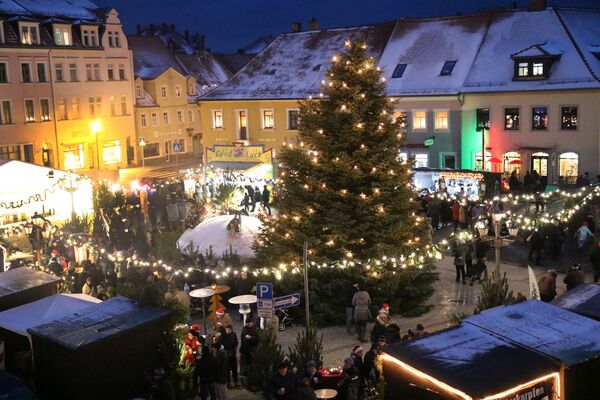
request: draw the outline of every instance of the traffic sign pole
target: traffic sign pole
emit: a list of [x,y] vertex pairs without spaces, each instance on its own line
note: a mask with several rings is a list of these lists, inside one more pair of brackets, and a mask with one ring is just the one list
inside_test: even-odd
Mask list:
[[310,321],[309,300],[309,296],[308,273],[308,262],[307,258],[308,252],[308,242],[305,240],[303,248],[304,252],[303,256],[304,272],[304,283],[305,305],[306,331],[307,337],[309,332],[310,326]]

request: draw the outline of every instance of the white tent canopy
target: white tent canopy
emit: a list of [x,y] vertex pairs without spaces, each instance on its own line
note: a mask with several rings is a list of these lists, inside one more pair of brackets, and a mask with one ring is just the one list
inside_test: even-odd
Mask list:
[[250,258],[254,257],[254,252],[252,248],[252,244],[259,233],[262,226],[261,222],[257,217],[241,216],[241,225],[240,232],[227,231],[227,226],[231,220],[236,216],[232,215],[222,215],[208,218],[194,228],[184,232],[177,242],[178,249],[183,252],[187,252],[193,250],[203,253],[211,247],[214,254],[218,257],[222,256],[226,251],[229,252],[230,248],[242,258]]
[[91,296],[80,294],[57,294],[1,312],[0,313],[0,327],[14,332],[29,338],[28,329],[47,323],[52,322],[62,317],[79,311],[101,301]]
[[92,185],[91,180],[75,173],[70,174],[65,171],[53,169],[19,161],[0,159],[0,181],[2,185],[0,192],[0,217],[16,214],[26,214],[31,215],[35,212],[42,213],[42,211],[54,210],[58,219],[67,219],[71,213],[71,194],[69,190],[73,187],[73,205],[75,212],[79,214],[88,213],[92,210]]

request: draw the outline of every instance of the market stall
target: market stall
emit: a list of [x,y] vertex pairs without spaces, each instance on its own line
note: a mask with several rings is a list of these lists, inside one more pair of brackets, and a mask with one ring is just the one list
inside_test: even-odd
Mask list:
[[193,229],[188,230],[184,232],[177,242],[178,249],[183,252],[196,251],[203,254],[207,251],[212,251],[217,257],[221,257],[226,253],[231,253],[236,254],[242,258],[250,258],[254,257],[254,252],[252,246],[255,239],[259,233],[263,223],[258,218],[249,216],[221,215],[208,218],[200,223]]
[[49,323],[29,329],[33,344],[35,380],[37,390],[44,399],[79,400],[83,397],[89,400],[122,399],[130,399],[144,393],[144,374],[161,364],[160,353],[152,350],[158,347],[164,331],[169,323],[170,311],[152,306],[137,306],[134,301],[123,297],[115,297],[101,303],[93,305]]
[[3,184],[0,194],[0,226],[17,222],[25,221],[35,213],[46,216],[50,219],[62,220],[70,218],[72,211],[80,215],[89,213],[93,210],[92,197],[92,183],[90,179],[78,174],[49,168],[14,160],[2,160],[0,162],[0,180]]
[[28,329],[54,321],[66,315],[77,312],[101,301],[93,297],[82,294],[57,294],[48,297],[0,312],[0,341],[4,342],[5,358],[4,356],[6,370],[25,379],[31,378],[32,368],[32,352]]
[[551,304],[568,310],[581,315],[600,321],[600,284],[582,284],[567,292],[552,301]]
[[426,190],[430,192],[445,192],[452,197],[459,196],[475,200],[482,197],[482,195],[489,196],[493,195],[495,190],[500,190],[501,173],[496,173],[465,170],[449,170],[425,168],[414,168],[413,183],[415,190],[419,192]]
[[0,273],[0,311],[6,310],[12,308],[41,299],[42,298],[56,294],[58,290],[58,284],[62,279],[27,267],[22,268],[12,269],[8,271]]
[[416,340],[391,345],[386,348],[383,357],[388,399],[409,398],[428,400],[453,399],[513,400],[517,399],[544,400],[600,398],[600,389],[595,383],[600,372],[600,323],[554,306],[535,300],[494,308],[463,320],[460,325]]

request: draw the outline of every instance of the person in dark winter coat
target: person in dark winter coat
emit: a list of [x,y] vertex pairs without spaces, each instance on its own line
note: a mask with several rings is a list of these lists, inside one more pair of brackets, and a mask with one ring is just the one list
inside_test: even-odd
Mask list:
[[296,386],[296,378],[293,372],[288,369],[287,363],[283,362],[278,366],[278,371],[273,374],[269,380],[269,390],[273,397],[278,400],[290,400],[295,399],[297,389]]
[[374,382],[378,376],[378,373],[375,364],[376,359],[378,355],[379,348],[377,344],[372,344],[371,348],[364,357],[362,377],[368,382]]
[[268,214],[270,217],[271,213],[270,203],[271,197],[271,193],[268,189],[266,185],[265,185],[261,196],[262,204],[264,208],[268,211]]
[[306,363],[306,370],[302,378],[308,378],[310,387],[314,390],[320,389],[323,385],[323,378],[321,373],[317,370],[316,361],[311,360]]
[[342,376],[342,380],[338,383],[341,399],[348,400],[358,400],[359,396],[360,388],[360,380],[359,373],[354,364],[354,359],[351,357],[347,357],[344,361]]
[[240,351],[240,374],[246,376],[252,363],[251,354],[253,350],[258,344],[257,328],[254,327],[254,321],[251,315],[248,315],[246,322],[246,324],[242,329],[240,337],[240,344],[241,342],[239,353]]
[[545,302],[549,302],[553,300],[556,295],[556,280],[557,274],[556,270],[548,270],[547,273],[541,276],[538,281],[538,285],[540,293],[540,299]]
[[309,378],[303,377],[300,381],[297,392],[296,400],[317,400],[317,398],[313,388],[311,387],[311,383]]
[[258,203],[260,204],[262,201],[262,195],[260,190],[258,186],[257,185],[254,189],[254,206]]
[[371,300],[368,292],[364,290],[360,290],[354,294],[352,302],[354,309],[354,319],[357,327],[358,339],[363,342],[366,342],[366,326],[367,322],[371,317],[369,309],[370,303],[371,305]]
[[238,340],[236,334],[233,330],[232,325],[227,325],[224,332],[220,335],[220,343],[222,344],[227,356],[227,365],[228,369],[227,374],[227,384],[230,385],[231,379],[232,377],[234,386],[238,386],[237,352],[238,344]]
[[216,361],[212,354],[209,346],[203,346],[201,359],[197,362],[196,367],[198,370],[198,375],[200,382],[200,396],[202,400],[206,400],[210,394],[210,400],[217,400],[215,389],[216,369]]
[[389,323],[389,314],[384,312],[380,312],[377,316],[374,324],[372,329],[370,339],[372,343],[376,342],[381,335],[385,336],[387,332],[387,328]]
[[215,391],[217,400],[225,400],[227,397],[227,390],[228,376],[229,374],[227,354],[224,348],[219,342],[213,343],[215,363]]
[[540,231],[536,229],[532,234],[529,239],[530,249],[528,260],[532,261],[532,256],[535,251],[536,255],[536,259],[535,262],[537,266],[542,266],[542,255],[544,247],[545,241],[545,237]]
[[583,284],[585,280],[585,276],[583,272],[578,264],[574,264],[569,267],[569,270],[563,282],[564,282],[568,291],[572,290],[579,285]]
[[462,283],[466,283],[465,269],[465,265],[464,248],[456,241],[454,241],[452,247],[452,254],[454,258],[454,263],[456,271],[456,282],[460,282],[462,279]]
[[175,400],[175,394],[169,380],[165,375],[165,370],[161,368],[157,368],[153,370],[152,375],[150,379],[150,386],[148,396],[149,400]]
[[590,256],[590,261],[592,265],[594,274],[593,279],[594,283],[597,283],[600,277],[600,241]]

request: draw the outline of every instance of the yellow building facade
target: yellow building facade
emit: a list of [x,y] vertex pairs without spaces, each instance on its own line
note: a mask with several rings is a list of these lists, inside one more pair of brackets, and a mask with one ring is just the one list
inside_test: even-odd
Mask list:
[[30,17],[6,15],[0,7],[0,152],[0,158],[15,159],[55,168],[84,172],[96,177],[115,178],[119,169],[135,163],[135,144],[133,71],[131,54],[116,10],[105,11],[101,16],[87,9],[74,7],[68,15],[47,15],[49,10],[37,10],[33,4]]
[[273,149],[273,157],[276,157],[284,143],[297,143],[298,125],[298,114],[299,104],[297,100],[200,100],[203,138],[203,144],[210,149],[214,145],[224,145],[236,143],[242,143],[246,145],[264,145],[265,149]]
[[169,161],[175,156],[185,158],[197,157],[200,163],[203,152],[201,132],[201,123],[200,108],[196,101],[197,94],[196,81],[194,77],[183,75],[171,67],[156,67],[139,69],[135,83],[136,105],[135,113],[140,163],[151,163]]

